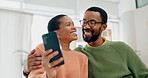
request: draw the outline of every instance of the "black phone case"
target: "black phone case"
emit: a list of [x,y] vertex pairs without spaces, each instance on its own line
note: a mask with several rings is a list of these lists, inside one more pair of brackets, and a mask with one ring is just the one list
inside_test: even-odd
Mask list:
[[[60,46],[57,36],[56,32],[53,31],[46,34],[43,34],[42,37],[44,45],[46,51],[50,49],[53,49],[53,51],[58,51],[59,52],[57,56],[54,57],[49,61],[50,63],[60,58],[61,57],[63,57],[60,47]],[[64,59],[63,61],[56,65],[57,66],[59,66],[64,64]]]

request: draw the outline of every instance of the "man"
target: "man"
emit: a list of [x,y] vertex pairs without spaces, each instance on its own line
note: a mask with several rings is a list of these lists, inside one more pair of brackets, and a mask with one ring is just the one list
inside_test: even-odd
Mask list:
[[102,9],[98,7],[90,7],[85,11],[83,20],[79,20],[82,25],[83,38],[88,44],[84,47],[77,47],[75,50],[79,51],[87,55],[89,62],[89,66],[88,64],[89,70],[88,68],[89,74],[89,78],[148,78],[148,70],[147,68],[132,49],[129,46],[122,42],[117,42],[109,41],[102,37],[101,38],[101,33],[106,29],[107,25],[107,21],[108,17],[106,12]]
[[135,53],[129,46],[122,42],[115,42],[109,41],[102,37],[101,38],[101,33],[106,29],[107,25],[107,13],[102,9],[98,7],[91,7],[87,9],[84,14],[83,20],[80,21],[82,25],[83,38],[88,44],[83,48],[79,47],[74,50],[76,50],[86,54],[89,60],[89,78],[147,78],[148,76],[148,70],[146,67]]

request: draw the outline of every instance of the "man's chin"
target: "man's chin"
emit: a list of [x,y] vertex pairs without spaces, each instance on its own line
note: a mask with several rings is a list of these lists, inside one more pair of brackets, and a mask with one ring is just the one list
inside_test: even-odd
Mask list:
[[89,42],[87,43],[92,42],[91,40],[87,38],[83,38],[85,42]]

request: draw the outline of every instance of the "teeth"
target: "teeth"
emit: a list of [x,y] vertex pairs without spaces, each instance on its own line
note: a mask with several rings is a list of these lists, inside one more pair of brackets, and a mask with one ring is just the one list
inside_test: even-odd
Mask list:
[[91,31],[87,29],[83,31],[86,33],[91,33]]
[[84,31],[86,35],[91,35],[91,32],[89,31],[90,32],[86,31],[88,32]]

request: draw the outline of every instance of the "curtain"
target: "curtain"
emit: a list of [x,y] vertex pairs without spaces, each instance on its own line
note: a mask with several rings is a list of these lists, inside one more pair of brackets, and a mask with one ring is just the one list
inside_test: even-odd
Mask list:
[[22,78],[22,52],[28,52],[30,51],[31,41],[31,30],[32,18],[32,14],[26,13],[15,11],[6,10],[0,9],[0,77],[3,78]]

